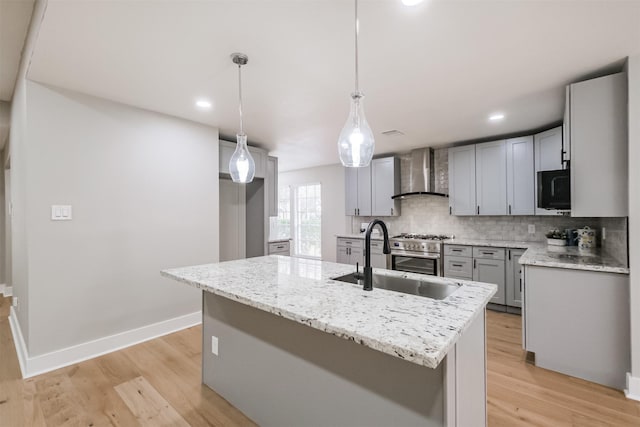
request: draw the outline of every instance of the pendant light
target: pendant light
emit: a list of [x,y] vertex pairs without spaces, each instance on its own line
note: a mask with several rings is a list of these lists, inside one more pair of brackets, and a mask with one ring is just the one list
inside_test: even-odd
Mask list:
[[234,152],[230,159],[229,166],[229,171],[233,182],[242,183],[249,183],[253,181],[255,174],[255,163],[248,149],[247,142],[247,137],[243,129],[242,85],[241,80],[241,67],[247,64],[248,60],[247,55],[240,53],[233,53],[231,56],[233,63],[238,65],[239,97],[239,105],[240,129],[237,135],[237,144]]
[[373,155],[375,144],[373,133],[366,120],[364,112],[363,102],[364,94],[359,90],[358,69],[358,35],[359,31],[358,10],[358,0],[355,0],[355,90],[351,95],[351,103],[349,116],[340,134],[338,144],[338,148],[340,159],[343,165],[347,167],[365,167],[369,165]]

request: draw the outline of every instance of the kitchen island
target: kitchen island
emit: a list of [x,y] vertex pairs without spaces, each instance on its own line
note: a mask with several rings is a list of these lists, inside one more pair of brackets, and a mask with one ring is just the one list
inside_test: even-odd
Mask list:
[[[203,382],[261,425],[367,425],[486,426],[485,341],[484,307],[496,291],[495,285],[433,277],[432,281],[457,285],[458,289],[446,298],[439,300],[379,289],[367,293],[360,286],[332,280],[354,270],[349,265],[279,256],[270,256],[166,270],[161,274],[203,290]],[[386,270],[374,270],[378,274],[415,278],[423,276]]]

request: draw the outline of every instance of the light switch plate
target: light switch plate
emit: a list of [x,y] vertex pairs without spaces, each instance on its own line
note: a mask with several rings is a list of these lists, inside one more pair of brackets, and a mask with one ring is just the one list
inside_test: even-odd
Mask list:
[[213,354],[217,356],[218,354],[218,338],[214,336],[212,336],[211,343],[211,348],[212,354]]
[[58,221],[65,221],[72,220],[72,205],[51,205],[51,220]]
[[528,233],[531,234],[535,234],[536,230],[535,232],[535,224],[529,224],[528,227]]

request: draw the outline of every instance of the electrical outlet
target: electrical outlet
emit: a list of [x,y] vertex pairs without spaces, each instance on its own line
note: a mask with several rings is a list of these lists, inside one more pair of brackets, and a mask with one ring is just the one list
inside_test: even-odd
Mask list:
[[18,297],[13,296],[12,299],[12,303],[13,307],[17,309],[18,307]]
[[536,230],[535,224],[529,224],[528,227],[528,233],[531,234],[535,234]]
[[602,227],[602,240],[606,240],[606,228],[604,227]]
[[211,341],[211,348],[212,354],[216,355],[217,357],[218,353],[218,338],[214,336],[212,336]]

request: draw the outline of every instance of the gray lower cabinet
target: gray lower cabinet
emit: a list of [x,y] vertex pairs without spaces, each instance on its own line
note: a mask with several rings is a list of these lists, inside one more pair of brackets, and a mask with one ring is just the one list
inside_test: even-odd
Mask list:
[[524,268],[524,290],[523,329],[525,350],[535,353],[535,365],[621,390],[625,387],[626,374],[630,369],[630,329],[629,276],[624,274],[532,266],[527,264]]
[[386,269],[387,267],[387,255],[383,253],[383,241],[371,241],[371,263],[372,267]]
[[522,307],[522,276],[521,272],[523,267],[519,263],[519,259],[526,250],[520,249],[509,249],[507,252],[506,281],[506,305],[516,307]]
[[357,238],[337,238],[337,263],[350,264],[355,266],[357,262],[360,266],[364,264],[364,240]]
[[290,241],[282,241],[280,242],[269,242],[268,249],[268,255],[283,255],[290,256]]
[[497,284],[498,290],[490,302],[497,304],[506,305],[505,278],[505,260],[490,259],[474,258],[473,279],[475,281]]

